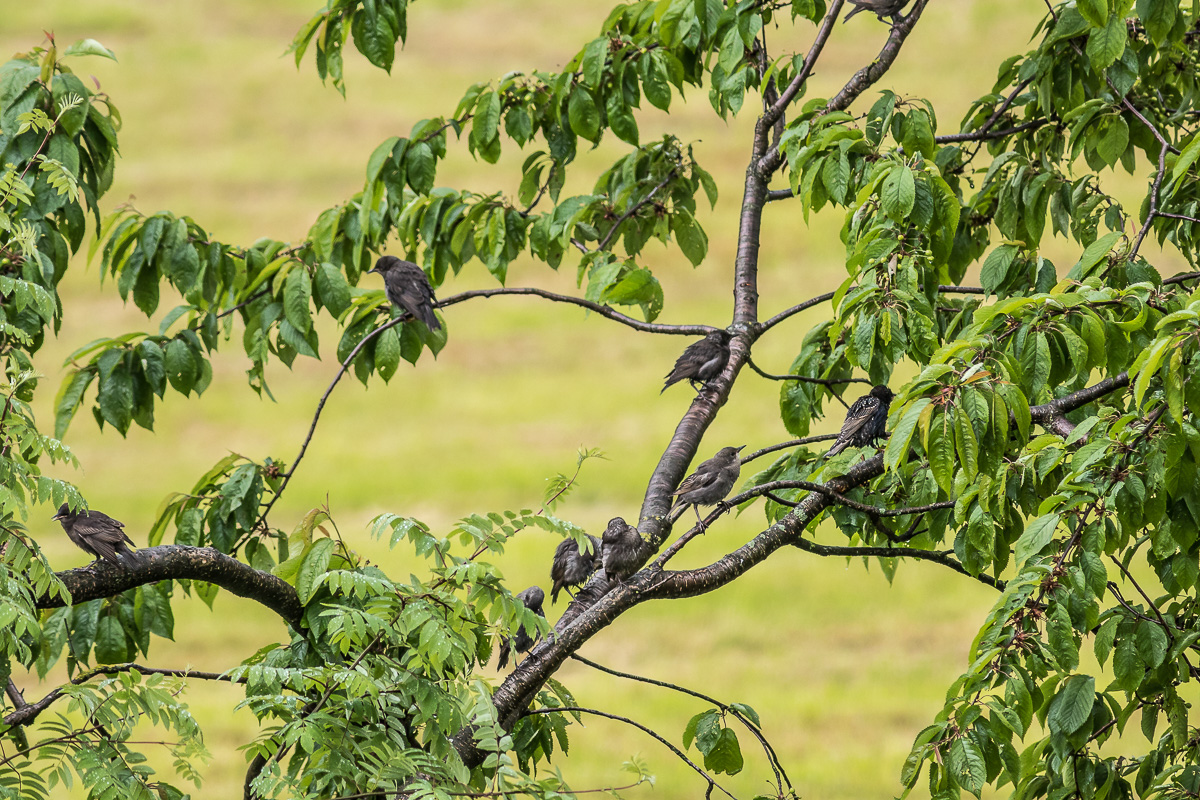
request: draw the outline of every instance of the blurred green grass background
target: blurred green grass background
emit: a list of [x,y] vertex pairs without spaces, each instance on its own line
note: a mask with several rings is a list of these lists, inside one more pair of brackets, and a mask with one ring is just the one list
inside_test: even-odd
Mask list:
[[[130,201],[146,213],[165,208],[192,216],[220,240],[246,244],[261,236],[298,240],[321,210],[360,190],[367,156],[387,135],[405,135],[417,119],[452,112],[466,86],[517,69],[559,69],[598,29],[608,5],[529,0],[421,3],[410,8],[410,39],[389,77],[349,54],[346,99],[317,81],[310,57],[298,71],[283,50],[317,3],[292,0],[145,4],[124,0],[44,0],[7,7],[0,28],[0,53],[27,50],[51,30],[61,45],[92,36],[114,50],[120,60],[76,59],[76,72],[95,76],[122,112],[121,157],[106,207]],[[537,506],[549,476],[572,470],[579,446],[601,448],[608,460],[587,463],[579,487],[559,512],[598,533],[611,515],[636,516],[647,476],[691,396],[685,387],[659,395],[661,380],[687,339],[643,335],[571,308],[517,297],[458,305],[446,312],[451,340],[439,358],[403,368],[390,385],[343,382],[334,395],[303,466],[272,516],[285,530],[327,499],[345,536],[397,574],[420,566],[369,541],[365,522],[383,510],[420,517],[441,531],[466,513]],[[982,586],[928,564],[903,564],[891,588],[875,565],[819,559],[797,551],[780,553],[737,583],[705,597],[639,607],[588,643],[581,654],[613,667],[687,685],[719,698],[754,705],[802,797],[847,798],[896,792],[899,769],[914,734],[936,714],[993,594]],[[214,361],[214,383],[200,399],[167,395],[153,434],[135,427],[124,440],[81,413],[66,437],[84,467],[70,475],[93,505],[123,520],[140,543],[164,495],[187,487],[227,451],[291,461],[335,367],[328,325],[321,360],[269,371],[275,404],[248,391],[236,339]],[[651,245],[642,257],[663,283],[667,299],[662,321],[727,324],[738,208],[753,108],[727,123],[715,118],[704,92],[692,90],[670,117],[652,109],[639,115],[643,142],[670,130],[695,143],[697,156],[721,186],[719,207],[700,216],[710,236],[710,258],[696,271],[671,250]],[[934,100],[942,130],[955,130],[970,100],[990,90],[999,60],[1025,48],[1042,3],[935,2],[881,87]],[[796,204],[769,205],[763,226],[761,302],[763,317],[838,285],[843,275],[838,213],[817,215],[807,227]],[[223,671],[284,633],[277,620],[253,604],[222,593],[212,613],[196,599],[176,603],[176,642],[155,641],[150,659],[158,665]],[[594,719],[574,732],[565,774],[576,789],[622,785],[621,761],[639,753],[659,776],[656,788],[629,793],[670,799],[694,796],[704,784],[655,742],[617,723]],[[92,338],[157,327],[99,283],[98,267],[78,258],[64,284],[65,325],[37,360],[46,380],[37,411],[48,428],[65,355]],[[249,712],[230,713],[241,694],[236,687],[199,683],[187,695],[214,755],[198,797],[240,797],[244,759],[235,749],[255,736],[256,724]],[[678,743],[686,720],[704,706],[669,692],[612,678],[570,662],[559,675],[583,704],[630,715]],[[759,447],[788,438],[778,418],[777,386],[746,373],[700,449],[702,459],[729,442]],[[836,31],[807,94],[828,95],[879,50],[888,29],[866,13]],[[508,144],[499,168],[473,161],[460,146],[438,175],[438,185],[514,191],[524,153]],[[531,530],[514,541],[500,562],[514,591],[547,579],[553,537]],[[680,566],[704,564],[755,535],[763,520],[757,508],[717,526],[678,559]],[[779,327],[755,348],[758,364],[782,373],[821,308]],[[47,507],[30,520],[56,565],[66,568],[86,561],[66,541]],[[556,274],[527,260],[512,267],[508,283],[574,291],[573,264]],[[578,161],[567,190],[587,191],[596,172],[622,151],[610,138]],[[767,792],[768,767],[745,736],[746,771],[722,782],[740,793]],[[806,48],[814,28],[767,29],[771,50]],[[492,283],[476,264],[440,289],[443,295]],[[50,688],[22,681],[31,699]]]

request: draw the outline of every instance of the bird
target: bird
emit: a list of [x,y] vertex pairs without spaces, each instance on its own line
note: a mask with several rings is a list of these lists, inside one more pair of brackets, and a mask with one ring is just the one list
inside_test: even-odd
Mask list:
[[[502,669],[507,666],[510,652],[514,651],[520,653],[531,649],[539,635],[535,630],[532,636],[522,624],[512,637],[503,637],[501,643],[498,654],[498,668]],[[543,605],[545,596],[543,590],[536,585],[528,588],[517,594],[516,599],[522,602],[525,608],[545,619]]]
[[666,376],[664,386],[660,394],[676,382],[686,379],[698,390],[706,383],[720,374],[724,369],[729,357],[730,334],[723,330],[716,330],[707,334],[705,338],[689,345],[679,357],[670,373]]
[[442,327],[433,310],[433,303],[437,301],[434,292],[424,271],[417,264],[389,255],[379,258],[371,272],[379,273],[384,279],[387,297],[394,306],[409,313],[413,318],[421,321],[432,331],[438,330]]
[[614,517],[609,522],[602,536],[601,553],[603,568],[607,582],[622,582],[639,568],[643,560],[641,555],[644,543],[636,527],[630,525],[621,517]]
[[910,0],[848,0],[856,7],[844,17],[844,23],[860,11],[869,10],[876,14],[879,20],[884,21],[885,17],[895,18]]
[[887,418],[894,395],[886,385],[873,386],[870,393],[859,398],[849,408],[845,420],[834,444],[825,455],[830,458],[850,446],[861,447],[868,446],[886,435]]
[[677,499],[674,506],[692,504],[701,530],[705,527],[698,510],[699,505],[714,505],[722,502],[732,489],[740,474],[741,466],[739,453],[746,445],[738,447],[724,447],[714,456],[701,464],[692,474],[685,478],[673,494]]
[[[577,542],[572,538],[567,538],[560,542],[555,551],[550,574],[553,583],[551,595],[552,603],[556,603],[559,592],[565,587],[578,585],[586,581],[596,567],[596,560],[600,553],[601,541],[596,536],[586,535],[592,547],[587,553],[581,551]],[[567,589],[569,595],[572,593]]]
[[67,503],[62,503],[53,519],[60,522],[71,541],[82,550],[96,558],[87,568],[89,569],[102,559],[120,565],[134,555],[128,547],[134,544],[124,532],[122,523],[101,512],[94,510],[82,512],[71,511]]

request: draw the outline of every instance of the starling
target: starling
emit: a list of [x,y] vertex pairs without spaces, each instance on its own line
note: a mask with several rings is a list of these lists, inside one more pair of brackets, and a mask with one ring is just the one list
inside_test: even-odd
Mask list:
[[433,304],[436,300],[433,290],[424,271],[414,263],[391,256],[384,256],[377,260],[375,267],[371,271],[383,275],[387,297],[393,305],[409,313],[413,318],[421,321],[432,331],[440,329],[441,325],[433,311]]
[[636,571],[642,562],[643,541],[636,528],[626,523],[622,517],[615,517],[609,521],[602,538],[601,554],[605,577],[608,582],[622,582]]
[[738,453],[746,446],[736,447],[724,447],[714,456],[701,464],[692,474],[685,478],[673,494],[678,498],[675,505],[692,504],[702,530],[704,525],[697,508],[701,505],[714,505],[722,502],[732,489],[740,474],[741,465]]
[[826,455],[831,458],[850,446],[859,447],[868,446],[886,435],[886,426],[890,405],[894,395],[886,385],[878,385],[873,387],[869,394],[859,398],[850,407],[837,439]]
[[729,357],[730,334],[722,329],[711,332],[703,339],[688,346],[678,358],[672,370],[665,378],[665,384],[660,394],[667,388],[678,381],[686,379],[698,390],[708,381],[718,376],[724,369]]
[[[506,668],[511,650],[520,653],[525,652],[532,648],[536,640],[537,632],[531,635],[522,624],[511,639],[503,636],[498,654],[498,669]],[[545,619],[545,614],[543,609],[544,593],[540,587],[532,586],[517,594],[516,598],[523,603],[526,608]]]
[[134,544],[123,531],[124,524],[101,512],[93,510],[80,513],[71,511],[67,503],[63,503],[59,508],[57,513],[52,519],[59,521],[71,541],[77,546],[96,559],[93,564],[102,559],[121,565],[132,553],[128,546]]
[[601,542],[596,536],[587,535],[592,547],[586,554],[581,552],[576,541],[571,538],[564,539],[556,548],[550,573],[553,583],[551,595],[552,603],[556,603],[558,593],[565,587],[578,585],[586,581],[596,567],[596,559],[600,552]]
[[869,10],[876,14],[880,21],[885,21],[885,17],[895,18],[910,0],[848,0],[856,7],[845,16],[843,22],[847,21],[856,14],[864,10]]

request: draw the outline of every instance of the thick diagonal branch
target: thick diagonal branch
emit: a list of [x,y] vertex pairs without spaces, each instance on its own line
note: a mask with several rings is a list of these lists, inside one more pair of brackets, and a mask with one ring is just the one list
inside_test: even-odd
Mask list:
[[[65,585],[73,604],[117,595],[129,589],[166,580],[190,579],[212,583],[238,596],[256,601],[278,614],[285,622],[294,627],[299,626],[303,609],[295,589],[284,581],[269,573],[257,570],[212,548],[202,548],[180,545],[161,545],[136,551],[126,564],[118,565],[102,561],[89,568],[79,568],[56,573]],[[35,601],[38,609],[58,608],[67,605],[62,598],[44,594]]]

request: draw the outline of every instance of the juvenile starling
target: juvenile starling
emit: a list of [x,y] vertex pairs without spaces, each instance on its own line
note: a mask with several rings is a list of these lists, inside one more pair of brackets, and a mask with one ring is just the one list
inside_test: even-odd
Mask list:
[[886,426],[890,405],[894,395],[886,385],[878,385],[873,387],[869,394],[862,396],[851,405],[837,439],[826,455],[831,458],[850,446],[861,447],[870,445],[886,435]]
[[581,552],[575,539],[567,538],[560,542],[555,551],[550,574],[553,582],[551,595],[552,603],[556,603],[558,593],[565,587],[578,585],[586,581],[595,569],[602,542],[596,536],[587,535],[592,547],[586,554]]
[[[507,637],[502,638],[501,645],[498,652],[498,669],[506,668],[511,650],[520,653],[525,652],[532,648],[538,635],[537,631],[533,630],[533,636],[522,624],[511,639]],[[516,598],[522,602],[526,608],[545,619],[545,614],[543,609],[544,593],[540,587],[532,586],[517,594]]]
[[738,447],[724,447],[714,456],[701,464],[692,474],[685,478],[673,494],[677,499],[674,506],[692,504],[701,528],[705,526],[700,517],[698,509],[699,505],[714,505],[720,503],[731,491],[739,476],[741,467],[739,453],[746,445]]
[[847,21],[856,14],[864,10],[869,10],[876,14],[880,21],[885,21],[885,17],[895,18],[910,0],[848,0],[856,7],[845,16],[843,22]]
[[391,303],[425,324],[431,331],[440,329],[441,325],[433,311],[433,304],[436,300],[433,290],[424,271],[414,263],[391,256],[382,256],[371,271],[381,274],[385,282],[386,294]]
[[126,558],[133,555],[128,546],[134,544],[123,531],[124,524],[101,512],[93,510],[81,513],[71,511],[67,503],[63,503],[59,508],[57,514],[51,519],[59,521],[71,541],[77,546],[96,559],[89,568],[102,558],[116,564],[122,564]]
[[622,517],[616,517],[610,520],[603,534],[601,547],[602,563],[606,579],[609,583],[620,582],[636,572],[642,561],[641,555],[643,542],[636,528],[626,523]]
[[729,348],[730,334],[722,329],[708,333],[705,338],[688,346],[678,358],[671,372],[666,376],[664,386],[660,393],[673,384],[686,378],[695,389],[699,390],[708,381],[718,376],[724,369],[729,357]]

